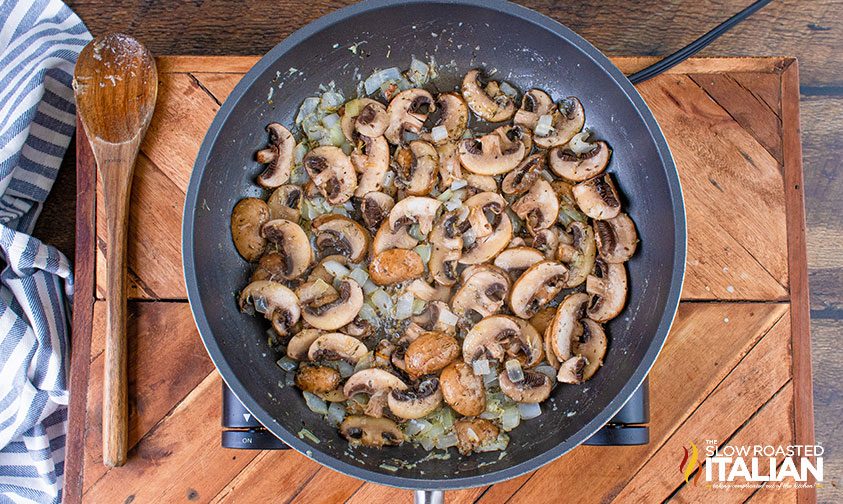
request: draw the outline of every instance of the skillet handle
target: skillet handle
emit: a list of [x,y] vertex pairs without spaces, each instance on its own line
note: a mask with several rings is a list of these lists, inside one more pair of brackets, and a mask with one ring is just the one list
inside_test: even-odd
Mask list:
[[437,490],[415,490],[414,493],[414,504],[444,504],[444,492]]
[[635,391],[625,405],[610,421],[583,444],[593,446],[635,446],[649,443],[649,429],[646,424],[650,421],[649,412],[649,390],[648,381],[646,378],[641,386]]

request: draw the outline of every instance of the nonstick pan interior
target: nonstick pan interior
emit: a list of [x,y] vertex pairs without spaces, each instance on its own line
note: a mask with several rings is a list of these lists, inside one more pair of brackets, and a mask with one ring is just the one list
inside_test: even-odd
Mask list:
[[[233,391],[266,427],[296,449],[333,468],[361,478],[397,486],[417,488],[452,488],[487,484],[532,470],[583,442],[618,410],[646,375],[664,341],[677,306],[685,255],[684,213],[676,170],[661,132],[640,97],[618,71],[601,54],[576,35],[547,18],[508,3],[467,1],[459,3],[411,2],[395,5],[372,1],[339,11],[302,29],[275,48],[248,73],[224,104],[206,137],[196,163],[187,196],[183,243],[187,286],[196,321],[209,353]],[[249,268],[234,249],[229,232],[230,211],[240,198],[262,194],[253,181],[263,168],[254,161],[254,153],[266,144],[265,124],[274,120],[290,126],[301,101],[332,80],[349,97],[359,81],[375,69],[408,66],[412,56],[436,61],[441,76],[436,82],[441,90],[453,88],[468,69],[482,67],[523,90],[538,86],[557,99],[571,95],[580,97],[586,112],[586,124],[614,149],[610,169],[623,192],[625,209],[636,222],[642,243],[629,265],[630,295],[626,310],[608,325],[610,345],[604,368],[583,386],[557,386],[551,400],[542,405],[544,414],[513,431],[508,451],[461,457],[452,448],[447,457],[425,458],[429,453],[409,445],[381,450],[351,449],[336,431],[306,407],[297,389],[279,386],[283,376],[266,344],[264,320],[239,313],[234,295],[247,283]],[[297,435],[305,426],[321,440],[316,444]]]

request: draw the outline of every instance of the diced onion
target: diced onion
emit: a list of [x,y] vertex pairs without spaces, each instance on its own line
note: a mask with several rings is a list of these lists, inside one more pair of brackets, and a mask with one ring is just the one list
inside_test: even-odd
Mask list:
[[364,89],[366,94],[370,95],[380,89],[383,84],[392,81],[397,81],[402,78],[401,71],[396,67],[392,67],[372,73],[364,82]]
[[473,229],[468,229],[462,235],[464,243],[464,247],[471,247],[475,243],[476,239],[476,235]]
[[421,241],[425,239],[425,235],[421,233],[420,228],[418,224],[413,224],[410,228],[408,232],[412,237],[419,241]]
[[365,302],[358,313],[359,318],[374,325],[378,325],[379,317],[373,306]]
[[418,315],[424,311],[427,305],[427,304],[423,299],[414,298],[412,310],[413,315]]
[[515,98],[519,92],[513,86],[506,82],[501,82],[499,86],[500,91],[511,98]]
[[452,198],[445,202],[444,206],[447,211],[452,211],[462,206],[463,202],[460,200],[452,197]]
[[379,288],[378,287],[371,279],[368,279],[362,286],[362,287],[364,294],[368,295],[372,293]]
[[529,420],[540,416],[542,412],[540,404],[536,403],[518,403],[518,410],[523,420]]
[[403,140],[406,142],[410,142],[419,139],[419,135],[416,133],[412,131],[404,129],[403,134]]
[[408,71],[409,80],[418,87],[424,86],[428,82],[430,69],[429,65],[413,57],[410,64],[409,73]]
[[395,318],[398,320],[403,320],[409,318],[413,313],[413,306],[414,296],[410,293],[404,293],[399,297],[395,306]]
[[318,414],[324,415],[328,413],[328,407],[326,401],[319,397],[307,391],[302,391],[306,403],[309,409],[314,412]]
[[483,375],[483,379],[484,385],[487,385],[487,388],[491,387],[498,379],[498,375],[493,369],[490,373]]
[[290,371],[285,373],[285,380],[284,382],[286,386],[293,386],[295,383],[295,373]]
[[[373,353],[370,351],[362,358],[358,361],[354,368],[355,373],[361,370],[368,369],[372,367],[373,359],[374,361]],[[351,399],[361,404],[366,404],[366,402],[363,395],[357,394]]]
[[340,108],[345,101],[343,95],[337,92],[333,91],[328,91],[322,94],[320,104],[320,108],[327,111],[335,111]]
[[393,302],[389,295],[381,288],[378,288],[372,293],[371,297],[372,301],[382,316],[386,316],[390,315],[393,307]]
[[431,129],[431,139],[435,142],[439,142],[444,140],[448,138],[448,133],[447,128],[443,125],[439,125]]
[[517,427],[520,423],[521,418],[520,413],[518,407],[514,406],[510,406],[506,408],[501,416],[501,426],[504,431],[509,431]]
[[253,299],[253,304],[255,312],[262,314],[266,313],[268,309],[267,300],[263,297],[257,297]]
[[419,245],[414,249],[416,253],[420,256],[423,263],[428,265],[431,255],[431,244],[422,244],[424,245]]
[[303,142],[299,142],[296,146],[295,151],[295,164],[301,164],[304,156],[308,150],[307,146]]
[[367,271],[361,268],[355,268],[347,275],[354,280],[362,287],[364,286],[367,281],[369,277]]
[[548,114],[540,116],[537,123],[536,127],[534,131],[535,135],[541,137],[546,136],[550,133],[552,122],[552,116]]
[[336,403],[331,403],[328,408],[327,417],[328,423],[334,427],[338,427],[344,419],[346,415],[345,410],[343,403],[338,402]]
[[425,420],[421,419],[412,419],[407,422],[405,429],[405,434],[409,436],[415,436],[424,432],[432,427],[431,423]]
[[350,274],[350,270],[348,268],[336,261],[325,261],[323,264],[324,269],[335,278],[339,280],[343,279]]
[[456,179],[451,183],[450,188],[452,191],[456,191],[467,186],[468,184],[467,180],[461,179]]
[[435,447],[434,441],[430,438],[426,437],[422,437],[419,441],[421,445],[424,450],[429,451],[433,450]]
[[547,365],[542,365],[535,368],[534,367],[534,371],[541,373],[551,378],[551,381],[555,381],[556,379],[557,370],[553,366]]
[[339,360],[335,362],[335,366],[340,375],[344,379],[350,377],[354,372],[354,367],[345,360]]
[[473,362],[473,370],[475,375],[480,376],[489,374],[490,368],[489,361],[485,359],[478,359]]
[[509,441],[509,437],[505,434],[501,433],[496,440],[485,444],[475,449],[476,452],[487,452],[494,451],[505,450],[507,446]]
[[445,309],[441,309],[439,315],[439,320],[443,323],[449,326],[455,326],[459,319],[454,313],[449,310]]
[[452,432],[440,437],[435,444],[437,449],[446,449],[457,445],[458,439],[455,433]]
[[516,359],[510,359],[506,361],[505,365],[508,377],[514,383],[521,383],[524,379],[524,375],[522,367],[520,362]]
[[446,202],[450,200],[453,195],[453,191],[451,189],[447,189],[439,195],[437,197],[438,200],[442,202]]
[[298,367],[298,363],[294,360],[293,360],[286,356],[285,356],[277,361],[277,365],[285,371],[289,372],[294,371]]
[[305,117],[309,116],[315,112],[320,102],[320,99],[316,97],[307,97],[303,102],[296,117],[295,122],[297,124],[301,124]]
[[340,122],[340,117],[335,113],[326,116],[322,118],[322,124],[327,128],[331,128]]

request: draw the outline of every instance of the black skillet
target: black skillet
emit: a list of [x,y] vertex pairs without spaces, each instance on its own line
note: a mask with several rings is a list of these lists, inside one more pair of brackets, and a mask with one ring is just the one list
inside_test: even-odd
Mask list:
[[[654,117],[631,83],[605,56],[574,32],[538,13],[510,3],[488,0],[386,2],[375,0],[343,8],[300,29],[269,52],[243,78],[220,109],[200,149],[187,192],[183,225],[183,260],[189,300],[204,344],[227,385],[262,424],[290,447],[337,471],[375,483],[419,490],[464,488],[499,482],[539,468],[587,440],[623,406],[648,373],[664,343],[678,305],[686,255],[685,213],[677,171],[665,140]],[[395,471],[382,467],[421,460],[428,453],[409,444],[396,448],[351,450],[335,430],[307,408],[297,389],[278,387],[280,372],[267,345],[263,320],[239,313],[234,294],[247,283],[249,267],[238,255],[230,238],[229,219],[234,204],[245,196],[261,194],[253,181],[262,168],[254,162],[254,153],[266,144],[265,124],[274,120],[290,126],[303,99],[316,93],[319,84],[333,81],[350,97],[358,80],[378,68],[407,67],[412,54],[424,59],[432,55],[440,66],[439,89],[450,88],[471,68],[497,69],[496,76],[523,90],[538,86],[557,98],[578,95],[586,110],[586,124],[614,149],[610,169],[624,195],[624,207],[637,224],[642,244],[629,264],[630,295],[625,311],[608,325],[610,345],[604,368],[584,386],[557,386],[543,414],[512,431],[509,448],[499,461],[499,452],[460,457],[453,448],[447,460],[431,459]],[[318,444],[297,436],[305,426],[321,440]]]

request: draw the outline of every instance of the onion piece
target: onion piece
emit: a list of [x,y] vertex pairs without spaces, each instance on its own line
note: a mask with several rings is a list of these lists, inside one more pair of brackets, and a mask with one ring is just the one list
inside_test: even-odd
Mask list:
[[540,404],[536,403],[519,403],[518,408],[522,420],[529,420],[540,416],[542,412]]
[[421,258],[422,262],[426,265],[428,264],[431,256],[431,244],[422,244],[424,245],[419,245],[414,248],[414,250]]
[[341,402],[337,402],[335,403],[331,403],[328,409],[327,416],[327,420],[330,425],[336,428],[341,424],[344,419],[346,415],[345,408]]
[[488,375],[490,371],[490,362],[486,359],[479,359],[474,361],[472,365],[474,374],[478,376]]
[[298,363],[294,360],[293,360],[286,356],[284,356],[276,362],[278,366],[285,371],[289,372],[294,371],[298,367]]
[[371,299],[375,306],[381,314],[383,316],[390,316],[393,306],[393,302],[391,298],[382,288],[378,288],[371,294]]
[[395,318],[398,320],[403,320],[409,318],[413,313],[413,306],[414,296],[410,293],[404,293],[399,297],[395,306]]
[[295,124],[301,124],[307,116],[312,115],[316,110],[320,102],[320,99],[316,97],[307,97],[303,102],[299,109],[299,110],[295,119]]
[[506,408],[501,416],[501,426],[504,431],[509,431],[517,427],[520,423],[521,418],[519,410],[517,406],[510,406]]
[[413,315],[418,315],[422,313],[425,309],[427,305],[427,302],[421,299],[416,298],[413,300],[412,311]]
[[322,124],[327,128],[331,128],[340,122],[340,117],[335,113],[330,114],[322,118]]
[[374,291],[378,289],[378,287],[371,279],[367,279],[365,283],[362,285],[362,289],[364,293],[364,294],[368,295],[373,293]]
[[379,323],[379,317],[375,309],[372,305],[368,303],[364,303],[359,311],[358,316],[360,319],[377,326]]
[[447,128],[443,125],[432,127],[431,132],[431,139],[435,142],[439,142],[444,140],[448,138],[448,133]]
[[324,415],[328,413],[328,407],[326,401],[319,397],[307,391],[302,392],[306,403],[309,409],[315,413],[319,414]]
[[423,419],[412,419],[408,421],[404,431],[406,435],[410,436],[412,437],[423,433],[432,427],[431,423]]
[[441,449],[446,449],[457,445],[458,439],[455,433],[451,432],[442,436],[437,440],[435,444],[436,448]]
[[541,137],[546,136],[550,133],[551,129],[552,121],[552,116],[548,114],[544,114],[539,117],[537,124],[534,130],[535,135]]
[[508,377],[514,383],[521,383],[524,379],[524,375],[522,367],[520,362],[516,359],[510,359],[506,361],[505,365]]
[[508,83],[503,81],[500,81],[499,88],[501,92],[511,98],[515,98],[518,94],[518,90]]
[[351,273],[349,269],[343,265],[336,261],[331,260],[323,262],[323,266],[335,279],[340,280],[345,278]]
[[396,67],[391,67],[371,74],[364,82],[364,89],[366,94],[370,95],[380,89],[383,84],[392,81],[397,81],[402,78],[401,71]]
[[440,310],[439,317],[440,321],[449,326],[455,326],[459,319],[454,313],[444,308]]
[[365,284],[369,278],[368,272],[361,268],[354,268],[349,274],[348,276],[357,282],[362,288]]

